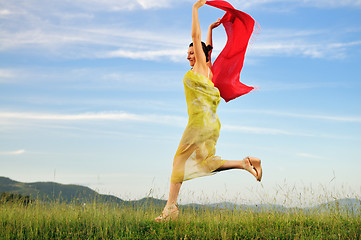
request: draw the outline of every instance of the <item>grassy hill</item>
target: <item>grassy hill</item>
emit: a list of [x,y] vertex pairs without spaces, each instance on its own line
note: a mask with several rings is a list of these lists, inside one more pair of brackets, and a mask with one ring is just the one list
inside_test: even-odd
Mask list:
[[[28,183],[18,182],[5,177],[0,177],[0,193],[9,193],[20,194],[24,196],[30,196],[34,199],[39,199],[45,201],[58,201],[67,203],[75,201],[79,203],[98,201],[96,202],[109,202],[117,204],[121,204],[130,206],[145,207],[151,206],[160,207],[164,206],[166,201],[149,197],[138,200],[126,201],[111,195],[106,195],[100,194],[90,188],[83,186],[70,184],[68,185],[51,182],[40,182]],[[213,209],[224,209],[251,210],[255,211],[266,210],[274,210],[282,212],[293,210],[280,205],[270,204],[246,205],[239,205],[232,203],[225,202],[207,205],[197,204],[187,204],[183,206],[195,209],[202,209],[206,208]],[[348,211],[354,212],[361,211],[361,200],[357,199],[341,199],[318,205],[304,210],[310,210],[317,209],[326,211],[330,209],[345,209]]]
[[161,224],[154,221],[154,217],[159,215],[162,207],[150,205],[153,201],[162,201],[156,199],[146,198],[139,201],[126,201],[127,205],[102,204],[98,202],[90,204],[62,204],[56,201],[48,203],[38,202],[26,206],[19,204],[0,204],[0,239],[210,239],[328,239],[361,239],[361,211],[350,212],[342,210],[343,201],[333,202],[327,205],[324,210],[314,209],[269,209],[270,204],[265,206],[267,210],[254,209],[229,203],[222,203],[217,206],[207,205],[183,205],[180,209],[180,216],[177,222],[168,222]]
[[34,199],[39,199],[45,201],[56,201],[67,202],[77,201],[81,203],[84,202],[89,202],[95,200],[103,202],[123,203],[124,201],[114,196],[108,195],[103,195],[98,193],[90,188],[78,185],[68,184],[70,185],[61,184],[53,182],[38,182],[28,183],[18,182],[5,177],[0,177],[0,193],[6,192],[20,194],[26,196],[30,196]]

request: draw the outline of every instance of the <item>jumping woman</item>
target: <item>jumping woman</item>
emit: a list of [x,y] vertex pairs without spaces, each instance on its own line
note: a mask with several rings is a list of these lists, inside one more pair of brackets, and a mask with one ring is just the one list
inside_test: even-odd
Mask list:
[[173,166],[168,200],[161,215],[154,220],[158,222],[173,220],[177,219],[179,212],[177,204],[178,195],[183,181],[189,180],[198,177],[210,175],[216,172],[232,169],[244,169],[250,173],[259,181],[261,181],[262,175],[261,161],[257,158],[251,157],[247,157],[242,160],[234,161],[224,160],[215,155],[215,146],[219,136],[220,124],[216,111],[221,98],[219,90],[214,85],[212,81],[213,76],[211,59],[212,45],[212,30],[220,25],[220,20],[210,25],[208,31],[206,44],[201,41],[201,32],[198,14],[198,9],[206,3],[206,0],[199,0],[193,5],[192,16],[192,27],[191,34],[193,42],[189,45],[187,58],[192,68],[185,75],[183,79],[189,119],[173,161]]

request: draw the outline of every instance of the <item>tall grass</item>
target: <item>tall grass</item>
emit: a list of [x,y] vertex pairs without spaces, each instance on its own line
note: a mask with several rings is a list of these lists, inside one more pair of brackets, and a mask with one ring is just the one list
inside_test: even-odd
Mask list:
[[360,210],[354,211],[347,211],[339,208],[335,205],[321,210],[291,209],[284,211],[273,209],[235,209],[209,208],[205,207],[198,209],[190,207],[180,206],[181,211],[179,220],[175,222],[157,223],[152,220],[161,212],[161,207],[153,206],[147,206],[139,207],[96,203],[96,202],[83,205],[73,203],[63,204],[58,202],[46,203],[36,201],[27,206],[15,203],[0,204],[0,239],[361,239],[361,215]]

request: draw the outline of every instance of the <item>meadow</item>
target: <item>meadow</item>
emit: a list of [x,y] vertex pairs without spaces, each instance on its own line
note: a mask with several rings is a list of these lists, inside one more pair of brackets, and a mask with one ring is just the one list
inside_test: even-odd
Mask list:
[[26,205],[19,203],[6,203],[0,204],[0,239],[361,239],[361,218],[360,207],[357,211],[340,208],[336,205],[323,209],[300,209],[294,208],[284,211],[273,209],[248,209],[216,208],[203,207],[197,208],[184,206],[180,206],[180,218],[174,222],[157,223],[152,220],[162,211],[160,206],[139,206],[108,204],[94,202],[86,204],[49,202],[36,201]]

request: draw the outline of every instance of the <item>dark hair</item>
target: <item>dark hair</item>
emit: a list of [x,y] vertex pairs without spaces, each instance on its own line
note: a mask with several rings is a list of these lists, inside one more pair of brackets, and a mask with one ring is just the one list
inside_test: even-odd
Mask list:
[[[202,44],[202,48],[204,53],[206,57],[206,62],[210,61],[209,60],[209,52],[214,48],[210,45],[206,46],[207,45],[203,42],[201,42]],[[192,47],[193,46],[193,42],[189,44],[189,47]]]

